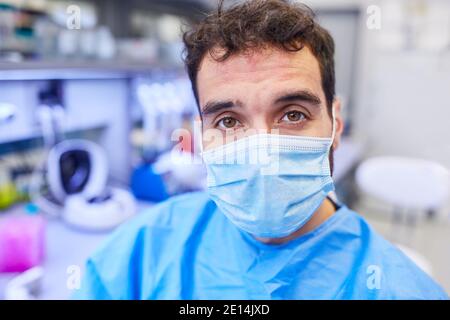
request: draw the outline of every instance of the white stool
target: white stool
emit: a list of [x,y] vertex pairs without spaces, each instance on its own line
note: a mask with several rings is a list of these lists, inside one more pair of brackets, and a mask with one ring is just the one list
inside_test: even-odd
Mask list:
[[[402,212],[406,213],[408,218],[413,226],[418,216],[421,212],[433,212],[443,207],[448,201],[450,186],[450,175],[448,170],[439,164],[431,161],[399,157],[375,157],[365,161],[356,169],[356,183],[361,190],[374,197],[394,206],[394,224],[399,222]],[[432,274],[431,265],[423,256],[412,249],[402,245],[397,245],[405,254],[427,273]]]
[[397,157],[376,157],[364,161],[358,168],[356,172],[356,182],[361,189],[371,195],[396,207],[408,210],[436,210],[442,207],[448,199],[450,187],[450,175],[448,170],[439,164],[431,161],[416,159]]

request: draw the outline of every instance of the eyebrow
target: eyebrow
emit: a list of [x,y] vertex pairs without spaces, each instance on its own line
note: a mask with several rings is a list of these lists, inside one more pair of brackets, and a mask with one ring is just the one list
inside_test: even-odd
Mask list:
[[201,115],[209,115],[226,109],[230,109],[237,106],[242,106],[242,103],[238,101],[238,102],[235,103],[231,101],[211,101],[207,103],[206,103],[204,107],[201,111]]
[[[298,91],[289,92],[282,95],[275,100],[276,104],[289,102],[300,101],[306,102],[314,106],[319,106],[321,103],[321,99],[317,95],[313,93],[308,90],[296,90]],[[201,111],[201,116],[209,115],[228,109],[238,106],[239,107],[243,105],[239,100],[235,103],[230,100],[228,101],[211,101],[206,103],[204,107]]]
[[300,101],[306,102],[314,106],[319,106],[321,103],[321,99],[315,94],[307,90],[297,90],[299,91],[289,92],[284,94],[276,99],[275,102],[276,104],[289,102]]

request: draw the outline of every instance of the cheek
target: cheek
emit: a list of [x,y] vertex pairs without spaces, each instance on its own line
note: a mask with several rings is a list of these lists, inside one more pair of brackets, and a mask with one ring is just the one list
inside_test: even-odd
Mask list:
[[202,140],[203,150],[207,151],[206,150],[220,146],[224,144],[226,140],[226,136],[222,130],[220,130],[213,128],[208,128],[204,127],[202,131]]
[[326,108],[326,107],[321,110],[321,115],[316,124],[316,128],[318,136],[328,138],[332,136],[333,132],[333,121]]

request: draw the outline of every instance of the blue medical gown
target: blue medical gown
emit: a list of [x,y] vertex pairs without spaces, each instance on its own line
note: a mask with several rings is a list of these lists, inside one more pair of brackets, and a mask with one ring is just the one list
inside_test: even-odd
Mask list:
[[436,299],[447,298],[447,294],[429,277],[397,249],[375,232],[362,217],[344,206],[316,229],[284,245],[271,245],[260,243],[248,234],[236,228],[204,193],[191,193],[173,198],[150,209],[116,230],[110,239],[99,248],[88,261],[81,288],[73,296],[78,299]]

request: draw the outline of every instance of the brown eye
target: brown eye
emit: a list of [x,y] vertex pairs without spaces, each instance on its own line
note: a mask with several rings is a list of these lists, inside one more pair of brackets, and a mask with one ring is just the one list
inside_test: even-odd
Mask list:
[[305,116],[302,112],[296,111],[290,111],[286,113],[281,120],[281,121],[288,122],[298,122],[303,120],[306,118]]
[[239,122],[235,119],[231,117],[226,117],[224,118],[223,118],[218,122],[218,126],[227,129],[234,128],[238,123]]

